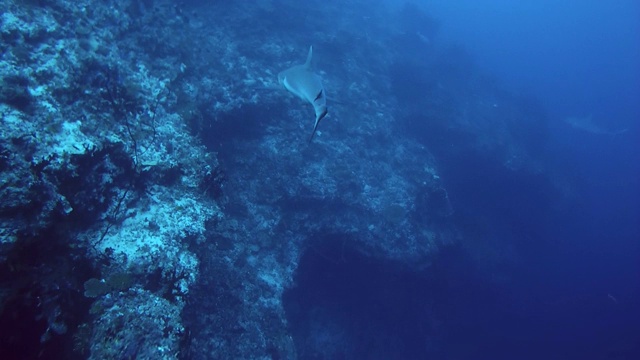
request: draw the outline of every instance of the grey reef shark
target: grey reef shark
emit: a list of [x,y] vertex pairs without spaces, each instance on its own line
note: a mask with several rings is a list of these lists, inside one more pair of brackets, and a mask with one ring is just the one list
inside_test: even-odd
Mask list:
[[317,130],[319,123],[327,114],[326,94],[320,76],[313,72],[311,65],[313,51],[313,47],[311,46],[305,63],[300,65],[293,66],[283,71],[278,74],[278,83],[282,86],[289,92],[303,100],[308,102],[313,106],[315,113],[315,124],[309,142],[311,142]]
[[571,126],[575,129],[579,130],[593,134],[600,135],[619,135],[624,133],[629,129],[611,129],[603,127],[596,123],[591,115],[584,117],[569,117],[564,119],[564,122]]

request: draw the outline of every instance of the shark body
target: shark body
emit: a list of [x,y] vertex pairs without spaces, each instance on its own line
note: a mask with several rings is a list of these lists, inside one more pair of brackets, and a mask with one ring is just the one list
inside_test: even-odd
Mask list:
[[590,115],[585,117],[569,117],[564,119],[564,122],[568,124],[574,128],[580,130],[590,133],[598,135],[617,135],[625,133],[629,129],[608,129],[599,125],[596,121],[594,121],[592,116]]
[[294,66],[279,73],[278,78],[279,83],[288,91],[301,99],[311,103],[315,112],[315,121],[313,131],[309,140],[311,141],[317,129],[319,122],[327,115],[326,94],[320,77],[312,71],[311,66],[312,55],[313,49],[310,47],[305,64]]

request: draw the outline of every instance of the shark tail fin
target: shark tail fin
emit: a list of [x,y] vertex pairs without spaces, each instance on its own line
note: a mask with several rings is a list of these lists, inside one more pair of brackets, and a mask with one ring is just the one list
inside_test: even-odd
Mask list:
[[324,109],[321,113],[317,115],[313,130],[313,131],[309,139],[309,143],[311,143],[316,132],[319,124],[322,119],[326,116],[328,112],[326,108],[324,108]]
[[308,54],[306,61],[304,65],[306,68],[310,68],[311,67],[312,53],[312,46],[310,46]]
[[310,137],[309,138],[308,143],[310,144],[312,141],[316,132],[318,124],[318,123],[317,121],[314,127],[313,131]]

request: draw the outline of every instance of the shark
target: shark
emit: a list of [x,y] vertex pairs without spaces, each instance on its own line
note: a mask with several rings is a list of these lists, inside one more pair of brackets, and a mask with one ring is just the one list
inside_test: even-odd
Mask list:
[[288,91],[299,98],[310,103],[313,106],[315,114],[315,121],[312,133],[308,141],[311,142],[317,130],[319,122],[327,115],[328,111],[326,101],[327,101],[325,91],[320,76],[312,71],[311,64],[313,53],[313,46],[310,46],[306,61],[304,64],[293,66],[283,71],[278,74],[278,83]]
[[598,135],[617,135],[625,133],[629,129],[609,129],[599,126],[597,122],[592,119],[594,118],[590,115],[585,117],[569,117],[564,119],[564,122],[568,124],[574,128],[580,130],[590,133]]

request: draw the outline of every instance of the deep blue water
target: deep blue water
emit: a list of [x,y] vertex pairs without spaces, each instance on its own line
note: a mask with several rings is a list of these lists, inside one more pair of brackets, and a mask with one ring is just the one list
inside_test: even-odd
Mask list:
[[558,115],[569,116],[593,114],[603,121],[622,126],[636,123],[640,115],[638,96],[640,89],[640,18],[640,3],[632,0],[622,0],[613,2],[568,0],[554,1],[550,0],[514,2],[505,0],[474,1],[470,0],[450,1],[434,0],[423,3],[442,24],[442,35],[454,41],[459,41],[472,52],[477,63],[498,76],[506,84],[514,90],[529,91],[542,99],[549,110]]

